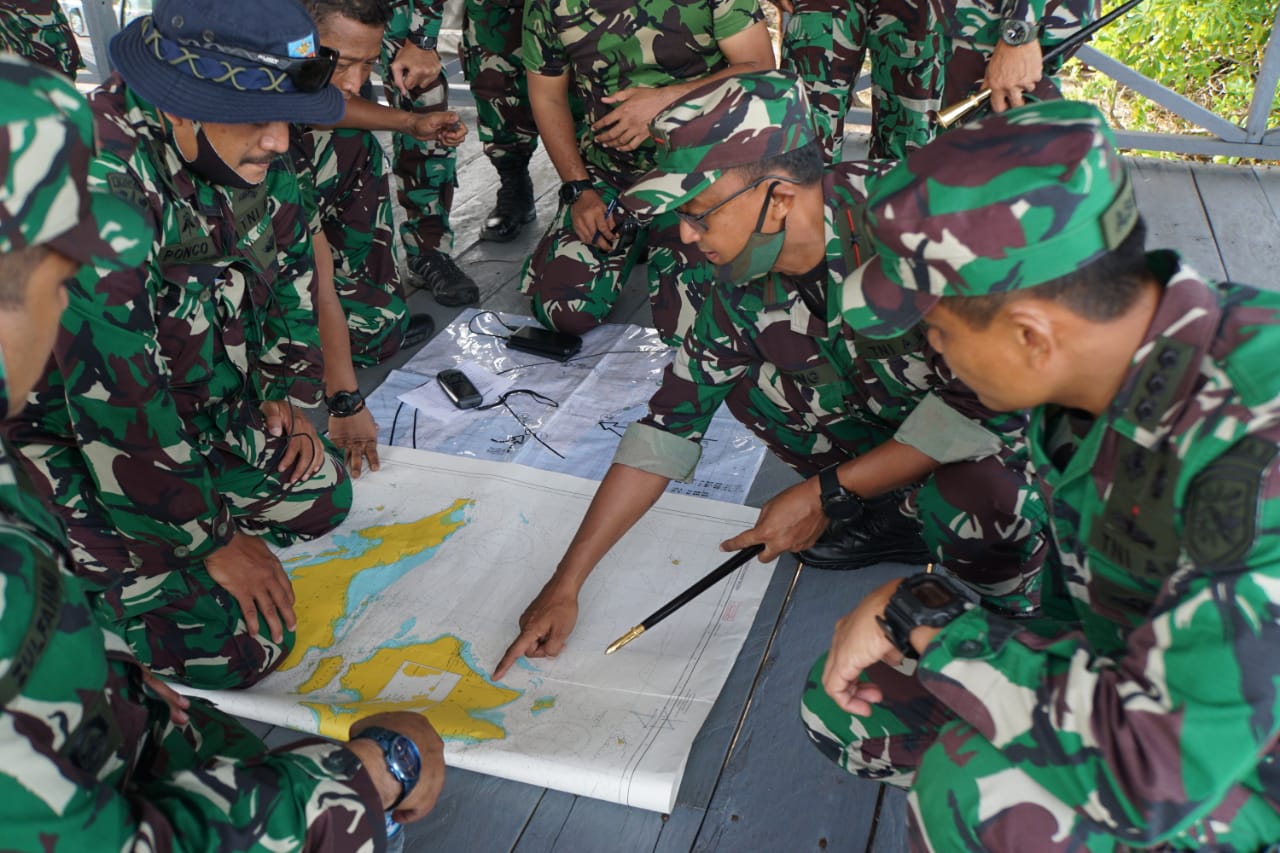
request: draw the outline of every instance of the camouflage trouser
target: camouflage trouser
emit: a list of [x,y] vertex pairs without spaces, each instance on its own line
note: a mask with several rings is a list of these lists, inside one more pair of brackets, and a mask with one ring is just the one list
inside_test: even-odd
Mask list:
[[74,79],[78,70],[84,66],[78,43],[58,0],[27,0],[21,3],[14,0],[0,0],[0,50],[12,52],[46,68]]
[[506,156],[527,161],[537,147],[538,133],[528,95],[526,76],[521,60],[523,4],[466,0],[462,48],[463,70],[474,98],[477,112],[477,129],[485,154],[495,165]]
[[[986,606],[995,610],[1021,613],[1036,609],[1039,599],[1039,574],[1048,548],[1045,530],[1047,518],[1043,500],[1026,472],[1025,459],[1011,450],[1001,455],[943,465],[910,493],[899,510],[920,522],[923,538],[936,559],[979,594]],[[797,411],[785,402],[789,394],[780,386],[793,380],[762,374],[762,382],[738,384],[725,401],[736,418],[759,436],[776,456],[806,478],[813,476],[825,467],[854,458],[893,439],[891,428],[850,415],[842,419],[825,418],[820,424],[812,413]],[[792,389],[790,399],[806,399]]]
[[[393,137],[393,172],[399,180],[397,197],[407,217],[399,229],[405,251],[411,260],[425,250],[437,250],[446,254],[452,251],[453,233],[448,220],[456,186],[456,150],[435,141],[424,142],[406,134],[396,133]],[[381,57],[381,73],[387,98],[391,107],[421,113],[439,112],[448,110],[448,86],[443,72],[424,89],[409,92],[412,97],[406,99],[394,85],[391,65],[410,29],[410,14],[408,6],[396,8],[384,34]]]
[[[821,656],[810,672],[801,701],[801,718],[811,740],[823,755],[855,775],[909,788],[910,847],[917,851],[1047,851],[1097,851],[1128,850],[1116,830],[1107,828],[1094,816],[1107,807],[1095,799],[1097,791],[1086,791],[1079,802],[1067,802],[1046,789],[1026,771],[1037,761],[1038,750],[1000,749],[944,705],[915,678],[915,660],[896,668],[880,662],[867,670],[862,679],[880,687],[884,697],[865,718],[842,711],[824,690],[821,681],[826,655]],[[1199,849],[1204,842],[1190,833],[1211,825],[1215,850],[1260,850],[1280,837],[1280,814],[1258,794],[1234,785],[1208,814],[1172,843],[1151,849]]]
[[[261,618],[259,635],[250,635],[236,601],[208,575],[202,560],[190,560],[184,547],[175,548],[161,566],[135,555],[96,499],[94,486],[76,447],[26,444],[22,452],[38,486],[66,524],[76,573],[86,580],[86,590],[101,620],[127,640],[136,656],[158,673],[204,689],[234,688],[251,685],[274,669],[291,649],[294,638],[290,631],[279,644],[272,641]],[[233,439],[212,443],[205,457],[221,498],[229,505],[238,530],[282,546],[325,534],[344,520],[352,502],[350,478],[336,456],[328,452],[319,473],[307,480],[289,486],[276,469],[289,438],[267,438],[262,460],[246,460],[239,449],[255,443]]]
[[374,365],[399,351],[408,322],[409,314],[396,263],[389,183],[383,160],[383,150],[372,132],[340,129],[328,135],[328,143],[318,147],[315,159],[317,192],[321,196],[322,228],[333,251],[335,286],[348,322],[353,362],[358,366]]
[[[220,840],[222,849],[267,849],[263,844],[253,844],[253,838],[274,839],[283,846],[270,849],[294,849],[309,853],[352,853],[375,850],[375,836],[383,837],[381,811],[372,820],[364,819],[366,803],[331,784],[335,778],[347,778],[346,768],[331,766],[333,751],[329,744],[314,738],[315,747],[304,751],[290,744],[294,767],[286,775],[277,766],[261,776],[287,783],[259,785],[248,791],[229,789],[226,762],[239,762],[246,777],[272,750],[240,722],[202,699],[191,699],[187,724],[177,725],[168,719],[168,710],[155,707],[159,700],[152,700],[152,718],[165,720],[129,782],[142,800],[172,799],[184,780],[193,789],[188,816],[193,820],[212,821],[201,837]],[[178,849],[181,827],[164,820],[149,825],[161,834],[152,850]],[[306,806],[305,840],[297,834],[300,824],[297,804]],[[221,815],[209,813],[218,805],[222,805]]]
[[[664,342],[674,346],[682,340],[715,277],[715,269],[695,246],[683,244],[679,235],[679,217],[674,213],[660,214],[638,233],[634,244],[626,251],[610,254],[583,243],[574,231],[571,208],[561,204],[557,218],[539,242],[522,272],[521,292],[530,296],[533,314],[546,327],[578,335],[601,324],[614,305],[642,250],[648,247],[647,279],[654,324]],[[618,195],[618,190],[587,167],[606,205]]]
[[943,38],[928,4],[922,0],[800,0],[788,23],[782,46],[782,68],[798,74],[805,82],[828,162],[839,162],[845,117],[851,106],[852,92],[868,49],[871,54],[872,108],[873,113],[870,158],[901,158],[933,137],[933,122],[929,112],[938,110],[942,77]]

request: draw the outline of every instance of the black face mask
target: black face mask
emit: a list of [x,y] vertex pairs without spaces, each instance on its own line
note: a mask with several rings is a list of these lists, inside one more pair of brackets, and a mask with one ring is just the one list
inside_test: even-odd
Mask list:
[[260,184],[248,181],[226,163],[208,138],[199,122],[193,122],[196,132],[196,154],[193,160],[188,160],[179,147],[179,155],[190,170],[214,185],[241,189],[252,189]]

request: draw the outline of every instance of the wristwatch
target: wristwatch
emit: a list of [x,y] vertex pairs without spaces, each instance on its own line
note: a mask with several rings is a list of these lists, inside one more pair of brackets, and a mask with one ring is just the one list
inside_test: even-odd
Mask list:
[[1034,40],[1037,36],[1037,28],[1021,20],[1013,18],[1006,18],[1001,21],[1000,30],[1000,40],[1008,45],[1015,47],[1024,45]]
[[891,597],[882,616],[878,616],[877,620],[892,644],[907,657],[914,658],[918,656],[910,642],[911,630],[920,626],[943,627],[971,607],[968,600],[950,580],[937,574],[921,573],[903,580]]
[[371,726],[356,734],[353,739],[368,739],[374,741],[382,749],[388,770],[401,786],[401,793],[386,811],[391,812],[404,800],[417,784],[421,771],[421,756],[417,747],[410,738],[380,726]]
[[838,478],[837,471],[840,463],[836,463],[821,470],[818,475],[820,490],[822,510],[827,517],[834,520],[845,520],[856,517],[862,510],[862,503],[859,497],[842,486]]
[[564,182],[561,186],[559,192],[560,201],[565,205],[572,206],[581,196],[586,191],[594,188],[594,183],[589,179],[583,179]]
[[433,51],[437,50],[438,42],[438,37],[426,35],[424,31],[415,31],[410,33],[407,37],[408,42],[423,50]]
[[330,396],[325,397],[326,406],[330,415],[341,418],[353,416],[365,408],[364,398],[359,390],[339,391]]

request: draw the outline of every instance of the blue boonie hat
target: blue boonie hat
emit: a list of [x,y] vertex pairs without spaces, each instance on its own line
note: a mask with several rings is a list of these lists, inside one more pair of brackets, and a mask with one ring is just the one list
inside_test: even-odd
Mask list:
[[[332,124],[345,114],[345,101],[337,87],[326,85],[314,92],[300,91],[282,65],[315,57],[320,62],[319,41],[313,20],[297,0],[157,0],[153,14],[136,19],[109,42],[110,59],[130,88],[164,112],[193,120],[232,124],[281,121],[309,124]],[[240,53],[266,54],[267,60],[259,62]]]

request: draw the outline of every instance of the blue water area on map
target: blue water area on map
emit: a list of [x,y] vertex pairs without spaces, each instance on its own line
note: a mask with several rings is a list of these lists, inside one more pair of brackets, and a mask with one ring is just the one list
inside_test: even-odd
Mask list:
[[[534,716],[538,716],[547,711],[552,710],[556,701],[556,696],[545,696],[536,699],[530,713]],[[542,708],[537,706],[541,703],[545,703]]]
[[345,559],[358,558],[379,544],[381,540],[367,537],[357,532],[352,533],[337,533],[333,535],[333,547],[317,554],[302,554],[284,561],[285,566],[289,570],[306,567],[338,558]]

